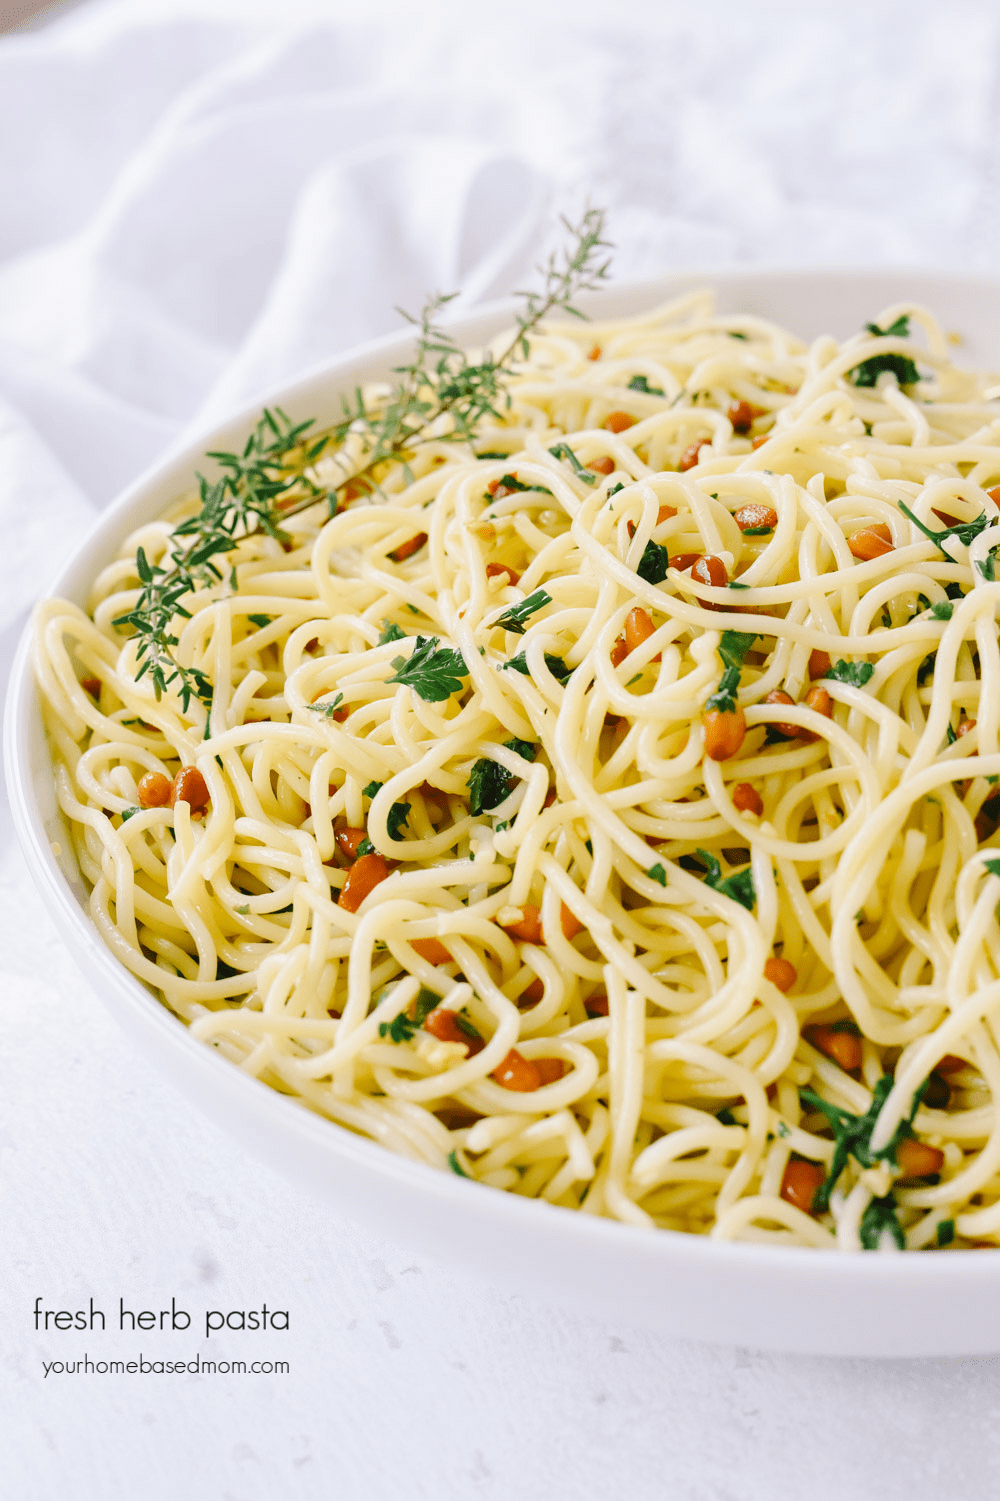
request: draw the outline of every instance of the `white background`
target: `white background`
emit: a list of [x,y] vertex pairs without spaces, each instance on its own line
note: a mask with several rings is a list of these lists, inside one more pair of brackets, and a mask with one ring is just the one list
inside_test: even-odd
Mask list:
[[[97,509],[178,434],[308,364],[395,326],[394,304],[416,307],[428,288],[463,288],[465,303],[504,293],[524,279],[560,210],[576,212],[587,196],[609,207],[619,276],[746,261],[821,264],[915,263],[994,270],[1000,256],[1000,7],[989,3],[666,3],[344,4],[93,0],[52,27],[0,42],[0,674],[30,606]],[[131,1050],[65,955],[30,884],[0,805],[0,1176],[0,1469],[10,1501],[314,1498],[676,1498],[686,1500],[995,1497],[1000,1463],[996,1361],[866,1362],[783,1357],[694,1346],[532,1305],[369,1236],[274,1176],[190,1110]],[[128,1358],[289,1359],[288,1376],[43,1376],[43,1360]],[[290,1332],[202,1337],[203,1311],[260,1308],[288,1309]],[[117,1307],[161,1309],[172,1297],[197,1316],[189,1334],[118,1334]],[[106,1333],[34,1333],[35,1296],[51,1308],[102,1307]]]

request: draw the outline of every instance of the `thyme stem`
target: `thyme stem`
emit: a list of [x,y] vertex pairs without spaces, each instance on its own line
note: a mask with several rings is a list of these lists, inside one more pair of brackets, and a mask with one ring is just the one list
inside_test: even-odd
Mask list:
[[[288,541],[279,523],[326,500],[333,516],[348,485],[363,493],[377,492],[379,471],[392,462],[406,463],[421,444],[432,440],[472,442],[479,422],[486,414],[501,419],[500,403],[511,404],[504,383],[516,355],[529,356],[529,337],[556,308],[583,318],[572,301],[579,292],[592,289],[607,276],[609,261],[603,258],[604,211],[588,208],[577,225],[562,219],[571,239],[570,248],[545,263],[541,291],[515,294],[525,299],[514,336],[498,358],[490,354],[473,364],[435,320],[455,294],[429,296],[418,318],[399,310],[419,329],[413,361],[394,372],[401,377],[387,399],[370,412],[359,389],[352,403],[343,399],[343,420],[316,438],[306,437],[313,421],[295,424],[279,409],[265,410],[241,454],[211,452],[223,474],[214,484],[199,474],[200,511],[174,529],[173,538],[191,538],[164,566],[150,563],[141,547],[136,557],[141,590],[133,609],[113,622],[116,627],[131,627],[139,638],[137,679],[149,673],[157,699],[176,682],[185,713],[194,697],[210,708],[213,684],[200,668],[183,666],[177,659],[176,618],[191,618],[182,601],[189,595],[223,582],[224,574],[217,562],[245,537],[262,531],[284,543]],[[352,431],[363,435],[365,459],[333,487],[322,488],[308,472],[329,445],[341,446]]]

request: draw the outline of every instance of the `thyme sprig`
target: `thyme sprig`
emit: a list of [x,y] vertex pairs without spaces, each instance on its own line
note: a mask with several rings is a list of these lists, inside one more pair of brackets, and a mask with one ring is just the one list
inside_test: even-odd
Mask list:
[[185,713],[193,696],[209,707],[212,696],[212,683],[201,669],[180,664],[174,653],[180,638],[173,632],[176,618],[191,618],[182,600],[202,589],[215,587],[225,577],[217,561],[236,548],[242,536],[261,531],[281,542],[287,539],[278,522],[303,491],[302,503],[312,505],[327,495],[306,473],[327,445],[329,436],[307,439],[312,420],[296,424],[279,408],[264,411],[241,453],[209,452],[224,472],[214,483],[198,474],[200,510],[174,529],[173,539],[182,539],[161,565],[149,561],[142,546],[137,549],[136,564],[141,588],[132,610],[114,620],[115,627],[130,626],[138,636],[136,681],[149,673],[157,699],[176,681]]
[[[417,317],[400,310],[418,330],[413,360],[393,371],[399,378],[388,396],[368,406],[360,389],[342,401],[343,419],[323,433],[308,437],[313,421],[295,424],[279,409],[265,410],[241,453],[210,452],[223,474],[213,482],[198,475],[200,509],[173,531],[174,544],[162,564],[153,563],[139,547],[136,560],[141,590],[131,610],[114,621],[116,627],[131,627],[139,638],[137,679],[149,674],[158,698],[176,683],[185,714],[193,697],[209,708],[213,685],[203,670],[177,661],[177,619],[191,618],[184,599],[224,581],[218,561],[246,536],[262,532],[284,543],[289,539],[279,523],[325,499],[333,516],[345,490],[354,495],[376,492],[387,465],[398,461],[408,468],[418,448],[429,441],[472,442],[480,421],[488,415],[500,420],[510,401],[504,382],[517,358],[528,357],[530,337],[549,314],[559,311],[583,318],[573,300],[608,277],[604,211],[589,208],[576,225],[562,219],[571,241],[563,253],[554,253],[542,268],[541,290],[516,294],[525,301],[512,338],[502,353],[471,361],[439,323],[439,315],[456,294],[433,294]],[[328,488],[309,473],[324,450],[341,447],[351,433],[362,438],[362,455]]]
[[[393,369],[400,379],[381,405],[369,411],[358,388],[352,402],[343,401],[343,421],[331,431],[338,446],[353,432],[361,436],[364,446],[363,458],[336,488],[373,493],[386,466],[396,461],[408,465],[421,445],[430,441],[472,443],[481,420],[488,415],[500,420],[510,400],[504,382],[517,359],[529,357],[530,337],[549,314],[559,311],[581,318],[585,316],[573,303],[581,292],[595,289],[607,276],[611,261],[601,253],[611,247],[604,237],[605,211],[588,208],[577,224],[561,219],[570,239],[569,249],[553,254],[540,270],[544,281],[540,290],[514,293],[524,301],[523,311],[515,315],[516,332],[498,356],[488,352],[477,362],[470,360],[439,321],[439,314],[458,294],[432,294],[417,317],[398,307],[400,314],[418,330],[412,362]],[[310,504],[304,499],[288,511],[290,515]]]

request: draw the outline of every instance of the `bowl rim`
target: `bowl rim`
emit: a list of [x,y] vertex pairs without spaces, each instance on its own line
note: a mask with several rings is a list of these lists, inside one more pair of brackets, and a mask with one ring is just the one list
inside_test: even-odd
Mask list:
[[[18,645],[7,693],[4,732],[5,769],[14,824],[34,880],[69,947],[108,988],[99,996],[119,1021],[119,1007],[136,1012],[161,1045],[189,1069],[209,1077],[221,1096],[243,1097],[279,1137],[298,1136],[394,1188],[414,1188],[450,1216],[473,1217],[483,1229],[530,1235],[543,1224],[569,1256],[581,1242],[611,1255],[655,1257],[664,1270],[708,1267],[822,1283],[874,1284],[913,1294],[959,1281],[971,1291],[1000,1279],[1000,1259],[957,1249],[944,1256],[843,1254],[840,1250],[713,1240],[706,1236],[665,1229],[655,1231],[505,1193],[396,1154],[318,1114],[240,1070],[202,1042],[115,959],[81,907],[54,854],[32,788],[29,736],[39,709],[30,661],[32,624],[29,620]],[[127,534],[162,510],[190,481],[207,448],[246,433],[265,405],[294,409],[323,387],[327,397],[349,389],[355,380],[376,378],[412,349],[413,335],[407,331],[374,339],[332,359],[320,361],[294,380],[280,382],[230,416],[186,432],[100,513],[46,592],[79,599],[80,579],[95,576],[94,559],[108,560]],[[612,318],[699,287],[721,290],[749,282],[765,290],[777,280],[801,285],[882,281],[1000,290],[1000,277],[881,265],[873,268],[739,268],[680,272],[612,286],[579,299],[590,314]],[[478,344],[511,323],[513,300],[504,298],[448,323],[459,344]]]

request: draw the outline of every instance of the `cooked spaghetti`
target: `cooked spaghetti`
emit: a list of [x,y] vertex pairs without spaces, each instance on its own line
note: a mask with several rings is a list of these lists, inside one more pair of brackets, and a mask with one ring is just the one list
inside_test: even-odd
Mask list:
[[[1000,792],[1000,676],[995,559],[1000,542],[1000,388],[953,365],[945,336],[922,308],[891,307],[861,336],[809,346],[757,317],[721,317],[697,294],[629,322],[546,326],[508,381],[509,403],[465,443],[428,439],[330,518],[323,500],[290,516],[279,533],[240,536],[216,585],[188,595],[174,621],[177,659],[212,685],[211,709],[143,676],[133,611],[144,565],[169,566],[196,498],[134,534],[96,580],[86,612],[58,599],[39,608],[36,661],[60,796],[98,930],[117,957],[208,1045],[313,1111],[415,1160],[560,1207],[713,1237],[842,1249],[990,1245],[1000,1239]],[[364,438],[354,431],[308,470],[319,494],[358,467]]]

